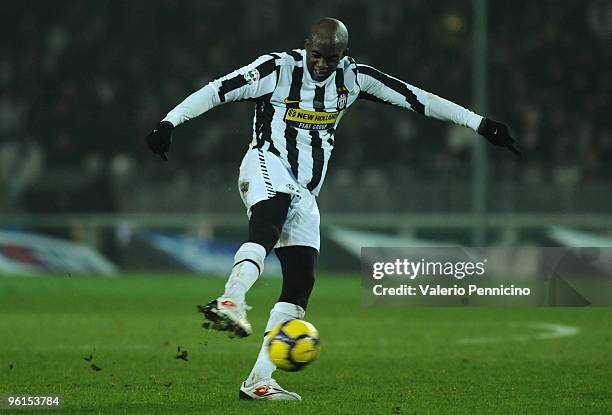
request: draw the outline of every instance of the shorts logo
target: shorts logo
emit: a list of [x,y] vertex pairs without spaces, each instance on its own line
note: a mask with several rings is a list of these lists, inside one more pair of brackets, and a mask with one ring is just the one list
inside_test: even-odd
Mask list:
[[335,124],[339,114],[338,112],[311,111],[298,108],[288,108],[285,115],[284,119],[287,125],[300,129],[313,130],[325,130],[333,128]]
[[259,80],[260,75],[258,70],[256,69],[251,69],[244,74],[244,78],[249,85],[253,84],[254,83]]
[[249,188],[249,182],[247,181],[240,181],[239,185],[239,189],[241,193],[245,194],[248,192]]

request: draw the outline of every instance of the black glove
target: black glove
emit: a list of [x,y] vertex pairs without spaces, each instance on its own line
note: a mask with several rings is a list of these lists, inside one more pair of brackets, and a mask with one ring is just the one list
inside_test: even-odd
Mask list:
[[489,118],[484,118],[478,129],[478,133],[486,138],[491,143],[497,146],[508,148],[511,151],[518,156],[521,156],[521,151],[515,146],[516,140],[511,136],[508,128],[506,125]]
[[167,154],[169,151],[172,140],[172,131],[174,127],[169,121],[162,121],[155,127],[151,133],[146,136],[147,143],[152,152],[159,155],[164,161],[168,160]]

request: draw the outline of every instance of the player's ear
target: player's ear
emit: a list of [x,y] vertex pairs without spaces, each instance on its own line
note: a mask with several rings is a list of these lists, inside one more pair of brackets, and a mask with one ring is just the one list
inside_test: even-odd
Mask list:
[[304,47],[305,49],[309,49],[311,44],[309,38],[305,38],[307,39],[304,39]]
[[342,57],[344,57],[348,56],[349,50],[348,46],[343,52]]

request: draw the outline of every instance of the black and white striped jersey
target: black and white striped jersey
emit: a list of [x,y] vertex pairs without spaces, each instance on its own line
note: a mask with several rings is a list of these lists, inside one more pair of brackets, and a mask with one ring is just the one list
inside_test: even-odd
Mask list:
[[306,51],[302,49],[283,53],[272,53],[260,57],[250,64],[211,82],[188,97],[163,118],[176,126],[226,102],[243,101],[255,101],[252,141],[249,148],[260,148],[278,156],[300,185],[317,195],[323,182],[334,145],[334,135],[343,114],[357,99],[365,99],[399,106],[427,116],[456,123],[477,130],[482,117],[460,106],[384,73],[370,66],[358,64],[350,57],[344,57],[339,63],[334,73],[320,83],[313,80],[306,66]]

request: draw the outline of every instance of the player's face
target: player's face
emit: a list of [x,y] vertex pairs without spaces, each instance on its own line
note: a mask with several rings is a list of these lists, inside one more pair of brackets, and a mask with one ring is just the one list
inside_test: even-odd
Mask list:
[[322,81],[331,75],[344,55],[345,51],[342,46],[334,45],[330,42],[323,43],[319,42],[314,42],[307,38],[305,42],[305,47],[307,54],[307,67],[312,78],[316,81]]

